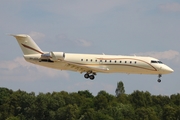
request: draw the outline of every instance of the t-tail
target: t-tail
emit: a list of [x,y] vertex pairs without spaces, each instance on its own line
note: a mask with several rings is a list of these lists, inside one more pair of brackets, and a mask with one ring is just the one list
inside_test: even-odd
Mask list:
[[18,43],[22,50],[24,55],[37,54],[43,54],[43,52],[34,41],[29,35],[21,34],[17,34],[19,35],[11,35],[15,37]]

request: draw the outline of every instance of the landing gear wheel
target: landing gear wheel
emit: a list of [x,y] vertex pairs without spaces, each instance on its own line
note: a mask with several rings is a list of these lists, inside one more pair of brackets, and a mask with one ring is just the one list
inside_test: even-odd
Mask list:
[[156,80],[160,83],[161,81],[161,79]]
[[94,80],[95,76],[93,75],[91,75],[88,77],[92,80]]
[[89,74],[85,74],[84,76],[87,80],[89,78]]
[[159,79],[157,80],[160,84],[161,80],[160,78],[163,76],[160,74],[158,76]]
[[84,73],[84,78],[88,79],[89,77],[90,80],[94,80],[95,78],[96,73],[91,71],[88,71],[85,75]]

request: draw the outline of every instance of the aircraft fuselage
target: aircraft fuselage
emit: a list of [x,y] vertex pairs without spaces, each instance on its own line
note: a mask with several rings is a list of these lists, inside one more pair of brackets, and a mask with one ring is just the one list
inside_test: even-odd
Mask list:
[[82,69],[82,71],[76,66],[85,66],[95,68],[97,68],[98,69],[93,72],[112,73],[119,73],[138,74],[167,74],[173,72],[173,70],[166,65],[162,63],[157,59],[150,57],[131,56],[111,55],[85,54],[81,54],[65,53],[65,56],[63,60],[60,59],[56,61],[52,61],[44,60],[46,61],[41,61],[41,55],[34,55],[28,56],[30,55],[26,55],[23,57],[27,60],[26,61],[39,65],[47,67],[52,68],[63,70],[69,70],[73,71],[84,72]]

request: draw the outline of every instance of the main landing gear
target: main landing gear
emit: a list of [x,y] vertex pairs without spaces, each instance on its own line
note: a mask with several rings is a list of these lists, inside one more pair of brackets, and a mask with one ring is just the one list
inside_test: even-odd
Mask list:
[[[93,73],[93,72],[88,72],[84,76],[87,79],[90,78],[91,80],[94,80],[96,73]],[[92,73],[92,74],[91,73]],[[91,74],[91,75],[90,74]]]
[[160,74],[158,76],[158,80],[157,80],[160,84],[161,80],[160,78],[163,76]]

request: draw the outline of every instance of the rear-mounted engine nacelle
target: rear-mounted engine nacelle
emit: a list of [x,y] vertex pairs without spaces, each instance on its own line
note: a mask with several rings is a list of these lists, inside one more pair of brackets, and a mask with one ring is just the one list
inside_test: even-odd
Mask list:
[[65,56],[65,53],[63,52],[48,52],[50,53],[45,53],[41,55],[41,61],[50,61],[48,60],[53,61],[57,61],[64,60]]
[[52,56],[51,60],[52,59],[54,61],[64,60],[65,56],[65,53],[63,52],[50,52]]
[[51,53],[45,53],[41,55],[41,59],[50,59],[51,57]]

